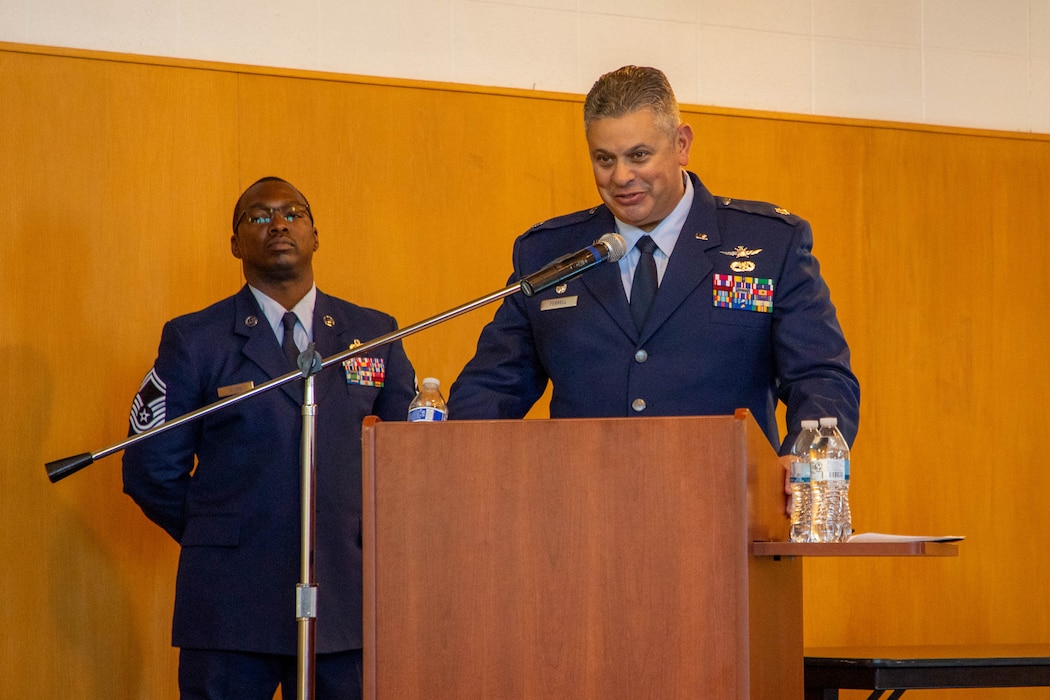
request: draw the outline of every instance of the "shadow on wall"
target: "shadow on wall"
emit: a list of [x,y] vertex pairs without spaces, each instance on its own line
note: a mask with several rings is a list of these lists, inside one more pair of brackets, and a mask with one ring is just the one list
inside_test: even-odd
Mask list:
[[130,596],[114,557],[121,543],[101,541],[91,514],[104,506],[104,499],[90,498],[93,482],[51,485],[44,470],[44,441],[49,432],[53,406],[53,377],[39,349],[21,345],[0,345],[0,443],[6,451],[0,473],[0,608],[0,670],[6,697],[108,699],[146,697],[141,646],[133,621]]

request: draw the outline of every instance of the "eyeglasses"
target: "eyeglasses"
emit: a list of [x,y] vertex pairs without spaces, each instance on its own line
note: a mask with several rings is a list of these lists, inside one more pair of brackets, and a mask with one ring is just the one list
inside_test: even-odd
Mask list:
[[290,224],[297,223],[300,219],[309,218],[312,222],[312,213],[307,205],[297,204],[274,208],[256,207],[243,211],[238,218],[234,228],[238,228],[243,219],[253,225],[266,225],[273,221],[275,214],[280,214],[283,219]]

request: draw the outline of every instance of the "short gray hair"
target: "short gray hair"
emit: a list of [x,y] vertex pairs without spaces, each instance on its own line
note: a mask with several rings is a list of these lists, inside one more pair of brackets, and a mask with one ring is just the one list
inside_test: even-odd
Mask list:
[[584,122],[586,131],[594,121],[604,118],[619,118],[645,108],[651,109],[658,125],[668,132],[672,138],[681,121],[678,104],[670,84],[665,74],[657,68],[628,65],[603,75],[596,81],[587,95],[584,104]]

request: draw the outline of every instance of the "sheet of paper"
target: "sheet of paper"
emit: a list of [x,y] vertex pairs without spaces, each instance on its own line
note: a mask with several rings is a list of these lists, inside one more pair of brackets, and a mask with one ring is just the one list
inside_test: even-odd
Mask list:
[[921,536],[875,533],[858,533],[853,535],[849,538],[849,542],[878,542],[882,543],[889,542],[956,542],[965,538],[962,536],[951,535],[937,536]]

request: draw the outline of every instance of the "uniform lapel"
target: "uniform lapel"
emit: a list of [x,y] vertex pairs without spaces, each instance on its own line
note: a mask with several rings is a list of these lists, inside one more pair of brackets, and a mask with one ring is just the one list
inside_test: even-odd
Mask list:
[[[262,369],[270,379],[285,375],[292,370],[287,367],[287,361],[273,331],[259,307],[249,288],[245,285],[235,298],[235,333],[245,338],[245,343],[242,350],[243,354]],[[289,381],[279,388],[296,403],[302,404],[303,396],[301,382]]]
[[[318,290],[314,309],[313,330],[315,347],[323,360],[348,349],[353,341],[349,320],[344,316],[339,314],[330,297]],[[341,365],[337,367],[329,367],[315,377],[315,390],[317,402],[320,404],[322,397],[333,387],[345,382],[345,373]],[[358,339],[365,343],[372,338]]]
[[[630,337],[636,337],[637,332],[623,286],[618,263],[606,262],[584,273],[580,278],[583,285],[587,287],[617,325]],[[593,228],[589,231],[590,238],[584,245],[592,243],[606,233],[615,231],[615,222],[609,209],[602,205],[600,214],[593,223]]]
[[673,250],[656,296],[638,341],[643,342],[655,332],[692,294],[714,268],[706,252],[720,244],[720,240],[713,197],[697,178],[690,174],[693,179],[694,195],[692,207]]

